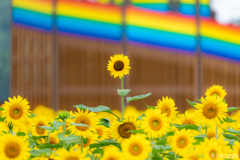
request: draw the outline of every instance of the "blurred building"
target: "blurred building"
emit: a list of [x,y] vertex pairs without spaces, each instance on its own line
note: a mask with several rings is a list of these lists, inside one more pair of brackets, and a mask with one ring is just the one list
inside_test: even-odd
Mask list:
[[165,96],[172,97],[182,112],[190,107],[185,99],[194,100],[203,96],[207,88],[214,84],[224,86],[228,94],[226,100],[229,106],[239,106],[240,64],[240,27],[231,25],[224,26],[217,23],[211,15],[208,0],[200,1],[196,8],[195,1],[146,0],[133,0],[124,5],[122,0],[109,1],[105,0],[94,2],[74,0],[12,0],[12,18],[12,84],[11,95],[21,95],[29,100],[32,108],[39,104],[42,104],[55,109],[73,109],[71,105],[84,104],[88,106],[106,105],[113,109],[120,109],[120,99],[116,90],[120,88],[120,79],[111,77],[106,68],[111,55],[124,53],[130,57],[131,73],[125,77],[125,89],[130,87],[131,91],[128,96],[132,96],[152,92],[151,96],[145,99],[130,103],[140,109],[145,109],[145,104],[155,106],[158,100]]

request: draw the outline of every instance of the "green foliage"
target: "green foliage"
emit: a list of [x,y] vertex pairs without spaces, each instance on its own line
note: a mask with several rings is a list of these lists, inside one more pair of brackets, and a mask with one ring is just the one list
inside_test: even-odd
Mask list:
[[198,103],[191,101],[190,101],[186,99],[187,101],[190,105],[191,106],[195,108],[197,108],[194,106]]
[[126,89],[120,90],[118,89],[117,91],[119,95],[123,97],[127,95],[130,91],[130,89]]
[[151,95],[151,93],[146,93],[148,94],[144,94],[132,97],[127,97],[126,100],[127,98],[127,103],[133,101],[142,99],[147,97]]

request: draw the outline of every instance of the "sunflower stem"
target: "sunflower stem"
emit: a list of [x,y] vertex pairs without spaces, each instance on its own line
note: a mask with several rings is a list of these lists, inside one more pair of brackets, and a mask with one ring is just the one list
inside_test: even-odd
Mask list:
[[[63,128],[64,137],[66,134],[66,125],[64,123]],[[63,141],[63,147],[66,148],[66,143],[67,142]],[[64,121],[65,123],[65,120]]]
[[83,136],[81,136],[81,153],[83,153]]
[[207,138],[207,125],[205,125],[205,138]]
[[[124,96],[120,96],[122,97],[122,115],[121,120],[123,120],[124,114]],[[124,85],[123,76],[121,79],[121,89],[123,90],[124,89]]]

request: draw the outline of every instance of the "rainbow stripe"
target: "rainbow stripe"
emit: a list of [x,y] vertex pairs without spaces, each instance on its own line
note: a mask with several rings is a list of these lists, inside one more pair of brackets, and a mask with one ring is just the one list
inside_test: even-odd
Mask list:
[[196,25],[195,20],[190,17],[185,17],[178,14],[172,13],[166,13],[154,11],[146,10],[142,10],[138,8],[134,7],[129,7],[127,11],[127,23],[126,34],[128,39],[132,41],[136,41],[140,42],[147,43],[181,49],[193,51],[195,50],[197,42],[196,35]]
[[200,31],[201,35],[200,40],[200,46],[202,51],[208,53],[233,59],[240,60],[240,27],[233,26],[229,25],[230,26],[224,26],[219,24],[213,20],[209,19],[204,19],[199,23],[201,24]]
[[168,11],[169,9],[169,0],[130,0],[130,3],[135,6],[138,7],[149,9],[153,10],[162,11]]
[[[196,0],[180,0],[179,11],[184,14],[189,15],[195,15],[196,13],[196,8],[195,3],[196,5]],[[211,11],[210,13],[209,0],[200,0],[200,4],[199,9],[200,15],[204,17],[210,17]]]
[[86,35],[115,40],[120,40],[122,36],[122,25],[121,8],[116,6],[110,5],[102,5],[94,3],[85,2],[69,0],[68,1],[64,0],[58,0],[57,7],[57,14],[56,25],[59,31]]
[[53,26],[54,21],[53,18],[53,4],[52,0],[13,0],[12,3],[13,7],[12,12],[12,17],[14,22],[36,27],[39,28],[47,30],[51,30]]

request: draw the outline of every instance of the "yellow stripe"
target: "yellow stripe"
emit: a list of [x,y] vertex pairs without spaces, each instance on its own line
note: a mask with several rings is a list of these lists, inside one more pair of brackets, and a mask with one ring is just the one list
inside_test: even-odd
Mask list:
[[167,3],[170,1],[168,0],[131,0],[132,3]]
[[209,37],[216,39],[225,41],[233,43],[238,44],[240,45],[240,32],[239,34],[233,33],[235,32],[228,31],[215,27],[206,26],[202,26],[200,29],[200,31],[201,35]]
[[17,0],[13,0],[13,2],[12,3],[14,7],[17,7],[22,8],[27,10],[36,11],[34,12],[39,12],[47,14],[52,14],[53,12],[53,6],[50,4],[38,2],[30,1]]
[[210,1],[211,0],[200,0],[200,4],[209,5]]
[[178,23],[173,20],[159,19],[156,20],[156,18],[146,17],[134,15],[128,15],[127,18],[127,24],[144,27],[147,28],[155,29],[160,30],[172,32],[175,32],[183,34],[192,35],[196,35],[196,28],[195,24],[183,23]]
[[196,2],[196,0],[180,0],[180,3],[189,4],[195,4]]
[[59,4],[57,8],[57,14],[60,15],[68,16],[73,17],[86,19],[99,21],[111,23],[117,24],[121,24],[122,21],[120,12],[118,13],[113,13],[106,10],[99,10],[83,7],[78,7],[67,5]]

